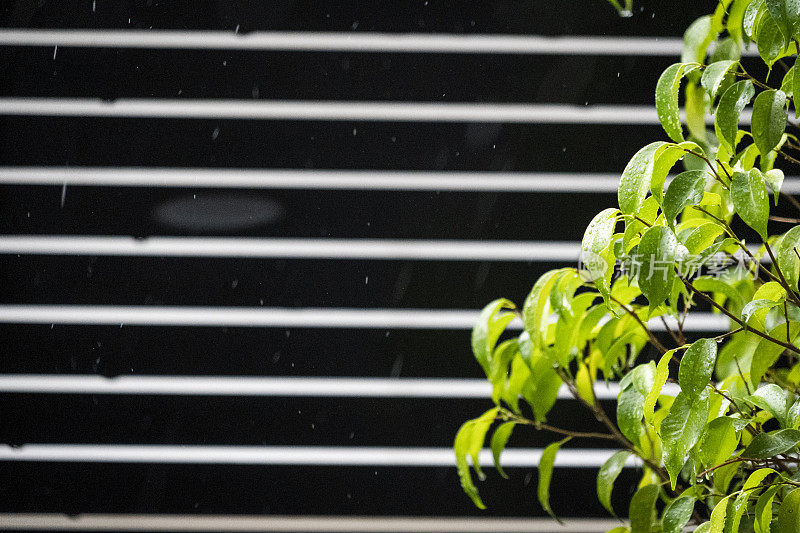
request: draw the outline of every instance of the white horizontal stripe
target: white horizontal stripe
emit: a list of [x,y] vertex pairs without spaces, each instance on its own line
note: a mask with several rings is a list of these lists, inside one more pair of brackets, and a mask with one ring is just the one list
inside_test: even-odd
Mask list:
[[0,530],[61,530],[104,531],[204,531],[336,533],[554,533],[567,530],[572,533],[602,533],[622,524],[618,519],[563,519],[563,526],[557,524],[550,518],[419,517],[391,516],[323,516],[233,515],[100,514],[83,514],[72,516],[57,514],[8,514],[0,514]]
[[577,262],[580,252],[580,243],[553,241],[492,241],[353,239],[228,238],[172,237],[151,237],[144,239],[119,236],[98,237],[92,236],[36,236],[2,235],[0,239],[0,254],[91,255],[179,257],[307,258],[312,259],[421,260],[492,261],[534,261]]
[[382,171],[378,170],[325,170],[257,169],[172,168],[160,167],[0,167],[0,184],[119,186],[259,188],[302,189],[405,190],[438,191],[559,192],[601,192],[616,193],[620,178],[619,174],[583,173],[471,172]]
[[[479,312],[470,310],[318,308],[230,307],[141,306],[69,305],[7,305],[0,305],[0,323],[53,324],[72,324],[170,326],[247,327],[389,329],[472,329]],[[729,322],[725,316],[707,313],[695,313],[688,316],[683,330],[708,332],[728,330]],[[660,319],[654,319],[648,324],[653,331],[664,331]],[[513,329],[521,329],[521,321],[515,320],[509,326]],[[674,325],[674,319],[668,317],[668,322]]]
[[[8,98],[0,98],[0,115],[11,115],[154,118],[295,120],[348,121],[525,123],[654,125],[659,123],[654,107],[649,106],[540,104],[398,102],[232,100],[195,99],[191,100],[147,99],[119,99],[110,102],[91,98]],[[743,116],[741,122],[746,123],[748,118]]]
[[[279,189],[451,191],[480,192],[617,193],[621,175],[612,173],[562,173],[411,171],[258,169],[139,167],[0,167],[0,184],[141,187],[185,187]],[[788,194],[800,194],[800,176],[788,176],[783,182],[782,191]]]
[[364,52],[528,54],[581,55],[680,56],[682,48],[682,40],[677,38],[571,36],[567,37],[552,37],[529,35],[494,35],[488,34],[466,35],[426,33],[296,32],[264,32],[240,33],[217,31],[131,30],[82,30],[70,29],[54,30],[9,28],[0,30],[0,45],[13,46],[103,47],[116,48],[267,50],[292,51],[341,51]]
[[[77,462],[199,464],[245,464],[276,465],[381,466],[434,467],[456,466],[452,448],[352,447],[301,446],[222,446],[190,445],[117,445],[69,444],[27,444],[19,447],[0,445],[0,461]],[[562,449],[557,456],[555,465],[564,468],[599,468],[616,451],[608,449]],[[510,448],[503,453],[503,467],[536,467],[541,457],[542,449],[530,449]],[[492,464],[491,450],[483,449],[480,455],[481,464]],[[631,459],[628,464],[635,467],[635,462]]]
[[[491,385],[484,379],[392,378],[313,377],[255,377],[247,376],[233,377],[211,376],[121,376],[110,378],[94,375],[64,375],[0,374],[0,393],[86,394],[166,395],[228,396],[331,397],[444,398],[459,399],[491,397]],[[598,380],[595,384],[595,396],[602,400],[616,399],[619,392],[619,384],[615,382],[606,383]],[[677,386],[668,383],[664,389],[664,394],[677,395]],[[572,399],[572,395],[563,387],[559,392],[559,399]]]

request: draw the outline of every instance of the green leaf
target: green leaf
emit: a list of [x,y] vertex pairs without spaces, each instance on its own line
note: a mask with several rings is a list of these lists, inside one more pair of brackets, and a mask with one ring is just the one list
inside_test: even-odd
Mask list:
[[683,40],[683,49],[681,61],[685,63],[704,63],[706,52],[709,45],[716,37],[716,33],[713,28],[711,16],[707,15],[695,20],[684,33]]
[[[706,111],[710,106],[711,102],[710,98],[700,85],[692,81],[685,86],[685,100],[684,109],[687,127],[691,136],[704,145],[708,144],[707,132],[705,119]],[[687,171],[696,169],[687,167]]]
[[717,237],[723,233],[724,229],[718,224],[714,222],[709,222],[701,225],[696,228],[692,229],[690,233],[685,237],[684,244],[691,255],[696,255],[705,250],[715,242]]
[[729,500],[733,495],[729,495],[721,500],[719,502],[714,508],[711,515],[710,520],[711,525],[709,531],[711,533],[723,533]]
[[756,93],[753,84],[750,80],[743,80],[735,83],[723,92],[718,104],[715,116],[715,130],[718,137],[726,145],[728,152],[734,153],[736,146],[736,138],[739,125],[739,121],[743,110]]
[[800,441],[800,431],[793,429],[783,429],[768,433],[760,433],[753,438],[750,444],[741,455],[744,457],[756,459],[767,459],[787,452],[793,449]]
[[784,50],[786,42],[783,34],[778,27],[769,11],[765,10],[758,18],[756,23],[755,38],[759,53],[763,61],[770,67],[773,65],[776,60],[785,55]]
[[661,424],[661,436],[665,453],[664,462],[670,477],[672,489],[676,484],[678,475],[682,469],[688,452],[696,443],[702,433],[708,418],[709,408],[709,395],[705,389],[698,397],[692,398],[682,392],[678,394],[671,406],[668,414]]
[[463,490],[472,500],[477,507],[481,509],[486,508],[480,498],[471,476],[467,455],[471,456],[476,471],[481,477],[479,462],[479,453],[482,447],[487,432],[499,409],[495,408],[488,411],[478,418],[465,422],[457,432],[454,442],[454,448],[458,473]]
[[770,299],[757,299],[746,304],[742,310],[742,314],[741,318],[743,322],[748,322],[755,312],[762,309],[766,309],[774,307],[780,303]]
[[800,257],[797,256],[800,250],[800,226],[795,226],[784,234],[778,242],[776,246],[775,252],[777,264],[784,276],[789,286],[794,290],[798,290],[798,279],[800,279]]
[[635,387],[628,387],[621,391],[618,396],[617,407],[617,423],[621,432],[633,443],[637,446],[644,431],[642,424],[643,410],[645,398]]
[[[794,108],[795,108],[796,118],[800,118],[800,106],[797,101],[800,101],[800,75],[793,77],[792,85],[793,95],[798,95],[797,97],[798,99],[793,100]],[[796,58],[794,67],[794,71],[797,72],[800,68],[798,68],[798,61]]]
[[694,530],[694,533],[710,533],[711,529],[711,523],[709,522],[705,522],[701,524]]
[[[684,141],[684,135],[680,119],[679,96],[680,84],[688,65],[684,62],[673,64],[662,73],[656,85],[655,104],[660,123],[667,134],[674,142],[678,143]],[[627,212],[621,203],[622,212]]]
[[775,495],[782,488],[779,486],[772,486],[767,488],[757,501],[755,508],[755,529],[756,533],[770,533],[770,525],[773,516],[772,511],[772,507]]
[[706,468],[721,464],[729,459],[738,446],[739,440],[732,419],[728,417],[720,417],[712,420],[706,427],[702,435],[697,444],[697,454],[703,467]]
[[678,174],[672,181],[668,187],[665,195],[662,208],[666,220],[668,224],[672,225],[679,214],[689,205],[696,205],[702,201],[707,183],[710,176],[706,171],[693,170]]
[[784,497],[783,502],[778,513],[777,524],[777,529],[776,533],[797,533],[800,529],[800,488],[791,491]]
[[735,172],[731,184],[731,197],[736,211],[744,222],[753,229],[765,240],[767,239],[767,228],[769,212],[769,200],[763,175],[758,169],[751,169],[749,173],[741,172]]
[[611,503],[611,496],[614,484],[631,454],[630,452],[622,450],[615,453],[603,464],[598,473],[597,478],[597,493],[598,499],[605,509],[607,509],[612,515],[616,516]]
[[757,389],[748,399],[753,404],[767,411],[775,417],[783,428],[790,428],[794,420],[789,420],[789,412],[794,399],[788,391],[777,385],[773,384],[765,384]]
[[675,351],[676,350],[668,350],[661,358],[656,369],[653,386],[646,396],[643,408],[643,415],[644,419],[648,424],[652,424],[653,420],[655,405],[668,378],[669,374],[669,363]]
[[[665,143],[656,151],[650,187],[652,193],[659,205],[663,202],[664,191],[663,188],[665,181],[670,171],[677,162],[685,157],[699,159],[693,155],[689,155],[688,150],[696,154],[705,155],[703,150],[698,144],[688,141],[676,144],[670,143]],[[655,216],[652,220],[648,219],[648,222],[654,222]]]
[[553,514],[549,501],[550,485],[553,469],[556,454],[562,445],[569,441],[570,437],[560,441],[552,443],[545,448],[540,459],[538,467],[538,474],[539,472],[537,494],[539,503],[548,514],[560,523],[563,523]]
[[585,231],[582,243],[582,251],[598,254],[610,245],[616,222],[616,217],[619,211],[614,208],[607,208],[596,215],[592,220]]
[[653,226],[644,233],[638,247],[638,253],[641,260],[638,281],[642,292],[648,300],[651,309],[664,302],[670,294],[675,276],[674,264],[677,245],[677,240],[673,231],[664,226]]
[[492,371],[490,361],[497,341],[508,324],[516,316],[508,310],[515,310],[515,305],[507,299],[498,299],[484,307],[472,331],[471,342],[473,353],[488,377]]
[[[553,361],[547,357],[540,354],[530,356],[528,360],[531,372],[530,376],[525,382],[522,389],[522,395],[529,404],[537,421],[544,422],[547,414],[556,401],[559,388],[562,384],[561,378],[553,367]],[[526,349],[522,350],[524,360],[526,356]]]
[[505,422],[496,429],[491,440],[491,446],[495,467],[502,477],[508,479],[508,475],[504,471],[501,466],[500,457],[502,452],[505,448],[508,441],[517,422]]
[[740,45],[744,42],[742,31],[743,21],[745,11],[752,0],[734,0],[733,4],[730,7],[726,23],[726,28],[730,36]]
[[715,277],[705,276],[696,278],[693,282],[694,287],[698,290],[704,292],[710,292],[723,295],[731,302],[732,307],[739,309],[744,307],[745,303],[740,293],[734,285]]
[[651,484],[642,486],[638,489],[632,498],[629,508],[629,516],[631,533],[651,533],[653,524],[656,517],[656,509],[655,505],[660,491],[659,486],[654,484]]
[[639,150],[629,162],[623,172],[618,191],[618,201],[621,211],[626,214],[637,214],[642,207],[653,176],[655,153],[665,142],[654,142]]
[[549,271],[544,274],[537,280],[525,301],[523,307],[523,321],[525,329],[529,334],[533,345],[533,351],[538,352],[543,345],[544,331],[545,326],[544,321],[546,317],[545,311],[548,306],[549,302],[550,293],[556,283],[559,279],[559,275],[568,269],[559,269]]
[[787,124],[787,113],[785,108],[786,96],[781,90],[764,90],[755,98],[751,121],[751,131],[754,141],[762,156],[765,156],[779,144]]
[[670,503],[665,509],[662,516],[662,533],[681,533],[691,518],[696,499],[690,496],[681,496]]
[[688,348],[682,358],[679,369],[679,382],[681,389],[686,396],[691,399],[697,398],[703,393],[710,382],[717,356],[717,343],[712,339],[699,339]]
[[765,172],[764,174],[766,182],[773,194],[774,205],[777,206],[784,178],[784,174],[782,170],[778,169],[773,169]]
[[766,0],[765,2],[768,10],[781,33],[784,39],[784,46],[788,45],[790,40],[798,29],[800,29],[800,1],[796,0]]
[[738,61],[728,60],[723,60],[711,64],[706,67],[701,78],[701,85],[709,94],[713,102],[717,95],[718,90],[727,76],[729,76],[731,68],[738,65]]

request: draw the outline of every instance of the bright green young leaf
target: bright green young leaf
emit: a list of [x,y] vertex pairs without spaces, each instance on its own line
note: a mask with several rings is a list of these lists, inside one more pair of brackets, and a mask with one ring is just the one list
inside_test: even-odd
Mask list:
[[719,502],[714,508],[711,515],[710,520],[711,525],[709,531],[711,533],[723,533],[728,506],[732,494],[720,500]]
[[543,509],[552,517],[561,523],[560,519],[555,516],[550,506],[549,500],[550,486],[555,458],[556,455],[561,446],[570,440],[570,436],[560,441],[552,443],[545,448],[540,459],[538,467],[538,488],[537,492],[538,500]]
[[778,513],[777,524],[777,529],[776,533],[797,533],[800,529],[800,488],[791,491],[785,497]]
[[500,336],[515,315],[510,311],[515,309],[515,305],[507,299],[498,299],[484,307],[472,331],[471,341],[473,354],[488,376],[491,372],[490,361],[495,346]]
[[763,239],[767,239],[767,228],[769,213],[769,200],[763,175],[758,169],[751,169],[750,172],[735,172],[731,184],[731,197],[736,211],[744,222],[758,233]]
[[711,531],[711,523],[709,522],[705,522],[701,524],[694,530],[694,533],[710,533]]
[[791,97],[795,94],[794,91],[794,78],[795,66],[792,66],[785,74],[782,81],[781,85],[780,90],[786,94]]
[[726,28],[729,34],[734,41],[741,45],[744,41],[742,32],[743,20],[745,11],[752,0],[734,0],[730,8],[726,22]]
[[[690,141],[687,141],[676,144],[668,143],[663,144],[655,153],[655,162],[652,172],[652,177],[650,183],[650,189],[658,205],[663,202],[664,190],[664,183],[670,171],[678,161],[684,158],[701,160],[697,155],[692,155],[688,152],[705,156],[703,149],[696,143]],[[654,222],[655,216],[652,220],[648,219],[649,222]],[[638,214],[641,216],[644,209],[644,205],[642,211]]]
[[717,95],[717,93],[724,80],[730,74],[732,67],[738,67],[738,61],[728,60],[714,62],[706,67],[701,78],[701,83],[703,87],[709,94],[713,102]]
[[598,254],[608,247],[611,242],[611,238],[614,232],[618,210],[614,208],[606,208],[595,216],[587,227],[582,242],[582,251]]
[[683,243],[691,255],[696,255],[710,247],[725,230],[715,222],[708,222],[696,227],[687,234]]
[[790,287],[795,290],[798,288],[798,280],[800,277],[800,256],[797,255],[800,253],[800,226],[795,226],[784,234],[778,242],[776,246],[775,252],[777,264]]
[[770,524],[773,517],[772,508],[775,496],[781,488],[780,486],[771,486],[765,490],[757,500],[755,508],[755,529],[756,533],[770,533]]
[[673,231],[664,226],[653,226],[644,233],[638,247],[638,252],[640,263],[638,280],[640,288],[647,299],[652,309],[664,302],[670,294],[675,276],[674,264],[677,247],[677,240]]
[[[684,141],[684,135],[680,119],[679,96],[680,84],[688,66],[685,62],[671,65],[661,75],[656,85],[655,104],[660,123],[670,139],[677,143]],[[621,204],[621,208],[625,211]]]
[[736,144],[736,138],[739,125],[740,115],[755,94],[755,90],[752,81],[748,80],[744,80],[735,83],[723,92],[718,104],[715,116],[715,130],[719,139],[726,144],[727,148],[730,153],[734,153]]
[[654,382],[652,387],[646,396],[643,408],[643,416],[646,423],[652,424],[653,420],[655,405],[669,376],[669,363],[676,350],[668,350],[661,358],[657,366],[654,378]]
[[630,452],[622,450],[615,453],[606,461],[600,469],[597,476],[597,495],[600,502],[612,515],[616,516],[611,503],[611,496],[614,484],[629,457],[631,456]]
[[767,11],[765,3],[765,0],[752,0],[747,6],[743,16],[742,25],[744,33],[754,41],[756,36],[756,31],[760,17]]
[[784,178],[784,174],[782,170],[778,169],[772,169],[764,173],[765,179],[766,182],[773,194],[774,205],[777,206]]
[[533,346],[533,351],[538,352],[541,348],[543,344],[545,321],[546,316],[545,312],[549,304],[550,293],[556,283],[559,279],[559,275],[567,269],[550,270],[540,277],[534,285],[524,303],[522,313],[525,330],[529,333]]
[[758,459],[767,459],[792,450],[800,441],[800,431],[793,429],[783,429],[768,433],[761,433],[755,436],[750,445],[746,448],[742,454],[743,457]]
[[679,382],[681,389],[686,396],[692,399],[696,398],[704,392],[710,381],[716,361],[717,353],[717,343],[712,339],[699,339],[688,348],[682,358],[679,369]]
[[696,500],[693,496],[681,496],[670,503],[664,510],[662,517],[662,533],[681,533],[692,516]]
[[677,175],[668,186],[664,199],[662,207],[666,221],[671,225],[684,208],[690,205],[695,205],[701,202],[710,176],[707,172],[698,170],[684,172]]
[[491,446],[495,467],[502,477],[508,479],[508,475],[504,471],[501,466],[500,457],[502,452],[505,448],[508,441],[517,422],[505,422],[496,429],[491,439]]
[[707,15],[699,18],[694,21],[685,32],[683,38],[683,50],[681,60],[684,63],[703,63],[706,55],[706,51],[710,43],[717,37],[712,24],[712,17]]
[[781,90],[766,90],[758,94],[754,102],[751,123],[751,130],[755,143],[763,157],[765,156],[779,144],[784,133],[787,123],[787,113],[785,108],[786,96]]
[[637,214],[641,208],[649,189],[653,174],[655,154],[658,149],[666,143],[660,142],[655,142],[646,146],[637,152],[629,162],[623,172],[618,191],[618,201],[621,211],[626,214]]
[[478,456],[487,432],[499,409],[495,408],[488,411],[478,418],[465,422],[457,432],[454,442],[454,448],[458,473],[463,490],[472,500],[479,509],[486,509],[478,494],[477,488],[472,480],[469,465],[467,459],[468,455],[472,457],[473,465],[480,476]]
[[672,488],[674,489],[678,475],[682,469],[688,452],[696,443],[702,433],[708,418],[709,408],[709,395],[706,389],[698,397],[692,398],[681,391],[674,400],[668,414],[661,424],[661,434],[664,450],[664,462],[670,477]]
[[[547,414],[553,406],[557,398],[558,391],[563,382],[553,367],[553,361],[544,355],[533,355],[528,358],[530,370],[530,376],[523,385],[522,395],[529,404],[537,421],[544,422]],[[526,350],[522,350],[523,358],[527,357]]]
[[641,486],[632,497],[629,509],[629,516],[631,533],[651,533],[656,516],[656,503],[660,490],[659,486],[654,484]]
[[[706,112],[711,103],[710,97],[702,87],[697,83],[690,81],[685,85],[685,100],[684,109],[687,127],[691,136],[695,138],[698,142],[704,145],[708,144],[706,124],[705,118]],[[695,170],[695,169],[687,167],[687,170]]]

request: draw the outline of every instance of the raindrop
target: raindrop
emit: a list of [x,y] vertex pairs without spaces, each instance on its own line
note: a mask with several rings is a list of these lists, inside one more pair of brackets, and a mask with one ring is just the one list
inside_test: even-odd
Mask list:
[[253,86],[251,93],[253,98],[258,98],[259,96],[259,89],[257,86]]
[[273,363],[277,363],[279,361],[281,356],[280,352],[277,352],[273,355],[272,359]]
[[66,192],[67,185],[65,181],[62,187],[60,204],[61,208],[63,208],[65,204]]
[[286,330],[285,334],[288,339],[290,336],[290,330]]
[[365,285],[367,285],[369,280],[369,278],[367,275],[365,278]]
[[357,134],[357,129],[355,128],[353,128],[352,132],[353,136],[356,136]]
[[532,479],[532,472],[528,472],[525,477],[524,480],[524,484],[525,486],[529,485]]
[[53,56],[53,60],[55,60],[57,55],[58,48],[57,44],[54,48]]
[[391,142],[394,143],[395,143],[397,139],[396,136],[392,136],[391,138]]
[[231,284],[231,287],[235,289],[238,285],[238,279],[234,279]]
[[387,330],[385,334],[385,336],[387,339],[390,335],[390,331]]
[[354,437],[354,432],[351,432],[349,435],[349,439],[353,439]]
[[259,300],[259,305],[263,306],[264,304],[264,300],[262,299]]
[[30,218],[31,214],[29,210],[27,213],[27,218]]
[[354,21],[351,27],[353,29],[351,30],[356,30],[359,24],[359,22],[358,21]]
[[315,425],[313,422],[311,425],[311,429],[313,430],[315,429]]
[[632,11],[628,10],[621,10],[619,13],[621,17],[627,18],[632,17],[633,14]]
[[222,65],[225,66],[227,66],[227,61],[225,61],[227,60],[223,61]]
[[352,495],[351,493],[347,493],[347,497],[348,501],[350,499],[352,499]]
[[218,127],[216,127],[212,132],[211,136],[212,140],[216,140],[220,132],[220,128]]
[[93,13],[96,12],[96,0],[93,0],[92,5],[92,11]]
[[240,25],[237,24],[235,28],[234,34],[238,34],[240,26]]

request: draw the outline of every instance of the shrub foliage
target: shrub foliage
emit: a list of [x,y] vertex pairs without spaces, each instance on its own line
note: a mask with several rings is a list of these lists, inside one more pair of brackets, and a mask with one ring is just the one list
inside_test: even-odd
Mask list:
[[[478,507],[484,508],[471,473],[483,478],[478,455],[488,439],[500,475],[500,456],[517,425],[554,433],[559,438],[544,449],[538,469],[538,500],[550,515],[549,484],[558,450],[571,439],[603,439],[618,449],[599,470],[596,490],[599,501],[612,515],[612,486],[625,465],[634,462],[642,476],[628,509],[629,523],[613,531],[678,533],[688,526],[699,532],[800,532],[800,290],[800,218],[800,203],[781,191],[785,173],[775,167],[800,163],[795,157],[799,149],[796,97],[800,97],[800,66],[793,66],[800,48],[800,0],[722,0],[713,14],[699,18],[685,32],[682,58],[663,72],[655,89],[655,108],[668,140],[653,142],[635,153],[621,175],[617,208],[602,209],[589,223],[582,240],[582,267],[551,270],[538,279],[521,307],[503,298],[486,305],[472,332],[472,352],[492,385],[493,408],[459,428],[454,445],[462,487]],[[586,433],[548,424],[547,417],[561,389],[566,391],[604,425],[604,432]],[[618,387],[616,414],[605,412],[594,391],[606,385]],[[697,338],[701,321],[728,324],[721,335]],[[751,76],[743,65],[766,74]],[[770,214],[778,209],[793,216]],[[620,10],[631,7],[612,1]]]

